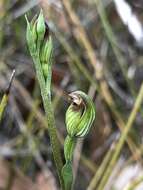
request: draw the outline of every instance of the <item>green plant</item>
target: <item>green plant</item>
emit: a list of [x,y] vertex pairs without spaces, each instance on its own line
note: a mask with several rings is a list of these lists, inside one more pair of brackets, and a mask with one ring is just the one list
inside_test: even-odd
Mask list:
[[71,97],[72,101],[72,102],[68,109],[66,113],[66,122],[67,132],[68,134],[65,140],[64,147],[64,153],[66,162],[62,170],[62,173],[66,190],[70,190],[72,186],[73,179],[72,168],[72,161],[74,149],[78,138],[82,138],[86,136],[90,130],[90,129],[95,118],[95,108],[93,103],[89,96],[84,93],[85,92],[80,91],[76,91],[68,95]]
[[64,153],[66,162],[64,166],[63,165],[61,156],[60,151],[59,143],[56,131],[55,120],[51,100],[51,84],[52,68],[53,46],[52,39],[49,35],[47,40],[45,37],[45,26],[44,19],[42,11],[41,11],[37,19],[35,17],[30,23],[26,16],[27,26],[27,32],[26,36],[29,49],[31,56],[32,56],[36,72],[36,76],[38,80],[40,87],[43,103],[47,118],[47,121],[50,138],[53,154],[57,170],[60,181],[61,187],[64,190],[70,190],[72,187],[73,176],[72,171],[72,159],[73,153],[77,138],[84,137],[89,131],[95,118],[95,109],[92,101],[86,94],[81,91],[74,92],[69,95],[72,99],[72,103],[69,107],[66,113],[66,123],[68,135],[67,136],[64,145]]
[[29,22],[26,16],[27,26],[27,31],[26,35],[28,47],[33,60],[36,72],[36,76],[38,80],[41,92],[42,99],[47,119],[48,130],[54,158],[57,171],[62,189],[64,188],[63,185],[63,180],[61,174],[61,170],[63,166],[62,160],[60,152],[59,142],[56,131],[55,120],[52,106],[51,101],[51,76],[52,70],[51,72],[52,62],[53,46],[51,37],[49,35],[48,40],[44,38],[46,30],[45,25],[44,19],[42,11],[41,11],[37,19],[36,20],[35,16],[31,22]]

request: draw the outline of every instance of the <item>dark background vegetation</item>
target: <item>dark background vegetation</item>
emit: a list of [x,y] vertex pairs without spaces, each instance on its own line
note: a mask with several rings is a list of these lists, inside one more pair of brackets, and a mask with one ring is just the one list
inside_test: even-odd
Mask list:
[[[74,164],[74,170],[76,178],[75,183],[75,189],[85,190],[87,188],[98,168],[102,163],[109,150],[112,143],[116,141],[120,134],[120,129],[125,127],[137,96],[143,79],[143,49],[141,45],[136,42],[118,15],[113,2],[106,0],[102,1],[107,18],[101,19],[103,12],[99,13],[98,7],[94,0],[77,0],[67,1],[73,8],[68,10],[63,1],[57,0],[43,0],[39,1],[33,0],[0,0],[0,97],[2,98],[6,88],[9,83],[9,79],[13,69],[16,69],[16,75],[11,88],[8,104],[0,124],[0,188],[7,189],[29,189],[50,190],[58,189],[58,182],[50,146],[48,132],[45,130],[46,126],[46,121],[41,100],[38,83],[37,83],[31,57],[28,51],[25,38],[26,28],[26,24],[24,15],[27,13],[29,20],[43,8],[45,19],[49,26],[54,43],[54,62],[53,67],[52,90],[53,105],[60,142],[62,143],[66,134],[65,125],[65,113],[68,105],[67,98],[67,94],[72,91],[79,89],[89,94],[94,101],[96,108],[96,120],[90,133],[83,142],[79,142],[75,151]],[[132,153],[129,147],[129,143],[126,142],[114,169],[113,179],[107,184],[107,188],[122,189],[116,185],[119,177],[123,176],[124,169],[132,166],[131,174],[135,171],[134,167],[139,167],[138,173],[133,175],[135,179],[142,175],[142,157],[143,149],[142,145],[143,123],[143,112],[142,106],[135,119],[130,131],[129,136],[135,146]],[[132,7],[133,11],[138,17],[141,23],[143,23],[143,5],[142,1],[128,1]],[[126,184],[128,184],[128,174],[126,174]],[[106,32],[106,24],[110,28]],[[63,151],[63,146],[61,145],[61,151]]]

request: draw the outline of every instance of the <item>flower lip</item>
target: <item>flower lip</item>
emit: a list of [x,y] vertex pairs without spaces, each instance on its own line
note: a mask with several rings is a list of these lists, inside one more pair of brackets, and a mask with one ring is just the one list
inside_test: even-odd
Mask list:
[[73,92],[69,94],[70,99],[73,105],[80,107],[82,104],[83,106],[83,99],[75,92]]

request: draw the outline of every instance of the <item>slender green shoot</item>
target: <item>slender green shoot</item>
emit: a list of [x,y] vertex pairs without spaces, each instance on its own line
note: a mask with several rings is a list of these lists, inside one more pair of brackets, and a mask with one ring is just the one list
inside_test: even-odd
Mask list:
[[12,83],[15,75],[15,71],[14,69],[11,75],[10,81],[8,87],[5,92],[0,103],[0,122],[1,122],[3,115],[5,109],[7,105],[9,97],[9,94],[11,86]]
[[63,165],[60,150],[60,144],[58,139],[57,134],[54,115],[51,100],[51,80],[52,72],[53,52],[53,46],[52,39],[49,35],[47,40],[46,38],[45,40],[45,34],[46,30],[44,18],[42,10],[41,11],[37,19],[34,18],[30,23],[27,18],[26,16],[27,26],[27,30],[26,37],[29,50],[33,60],[36,72],[36,77],[37,77],[40,88],[43,103],[47,119],[47,127],[49,134],[55,163],[61,186],[62,189],[64,190],[63,181],[62,177],[61,172]]

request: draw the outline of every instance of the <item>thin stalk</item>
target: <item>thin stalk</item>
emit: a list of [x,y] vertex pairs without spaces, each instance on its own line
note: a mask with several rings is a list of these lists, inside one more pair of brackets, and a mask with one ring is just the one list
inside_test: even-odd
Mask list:
[[60,148],[58,139],[56,129],[55,120],[52,106],[51,99],[50,95],[51,93],[49,88],[46,88],[45,80],[43,74],[41,65],[39,57],[37,54],[34,54],[33,57],[34,64],[36,69],[36,74],[40,87],[42,99],[43,101],[43,105],[46,113],[48,128],[50,139],[51,144],[54,158],[58,174],[60,181],[60,182],[62,189],[64,189],[63,180],[61,175],[61,171],[63,166],[63,164],[60,152]]
[[118,158],[125,143],[125,141],[127,137],[132,126],[138,112],[141,106],[143,98],[143,84],[142,84],[139,92],[135,103],[133,108],[126,125],[123,131],[115,149],[115,151],[111,160],[106,171],[98,188],[98,190],[103,190],[110,176],[115,165]]

